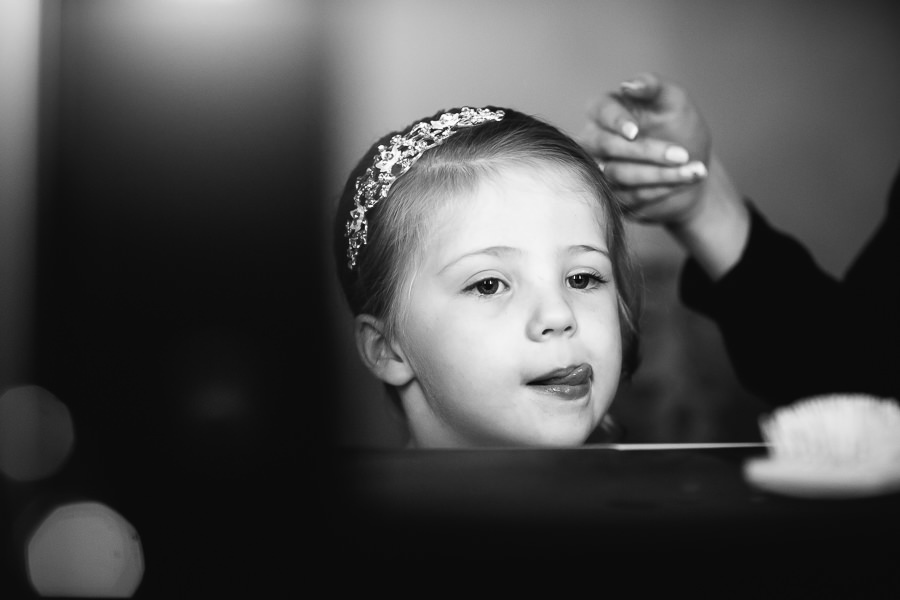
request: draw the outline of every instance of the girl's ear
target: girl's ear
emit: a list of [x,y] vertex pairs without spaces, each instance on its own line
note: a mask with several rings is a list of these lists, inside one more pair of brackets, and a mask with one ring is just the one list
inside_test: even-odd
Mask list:
[[414,373],[401,348],[386,338],[382,321],[368,314],[362,314],[355,317],[355,334],[357,349],[362,361],[373,374],[381,380],[393,386],[403,386],[414,377]]

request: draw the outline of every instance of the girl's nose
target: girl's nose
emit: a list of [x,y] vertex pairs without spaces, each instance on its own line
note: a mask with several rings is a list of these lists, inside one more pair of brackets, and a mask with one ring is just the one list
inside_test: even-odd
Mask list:
[[572,336],[577,329],[577,325],[574,312],[563,290],[556,290],[541,293],[537,298],[536,302],[527,326],[528,337],[534,341],[541,341],[561,336]]

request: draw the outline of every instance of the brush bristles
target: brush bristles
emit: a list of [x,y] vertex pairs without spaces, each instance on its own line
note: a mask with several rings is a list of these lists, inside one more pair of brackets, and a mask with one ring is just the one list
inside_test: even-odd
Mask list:
[[847,465],[900,460],[900,406],[892,400],[860,394],[856,395],[833,395],[812,397],[778,409],[759,421],[763,438],[770,446],[773,458],[836,465]]

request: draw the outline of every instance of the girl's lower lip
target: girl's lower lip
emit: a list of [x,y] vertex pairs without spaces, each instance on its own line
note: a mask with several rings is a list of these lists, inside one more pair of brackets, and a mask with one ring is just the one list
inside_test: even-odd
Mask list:
[[558,384],[532,385],[531,387],[542,393],[555,396],[561,399],[568,400],[576,400],[584,397],[588,395],[591,389],[591,384],[589,380],[585,382],[577,385]]
[[544,394],[552,395],[562,400],[573,401],[589,396],[591,389],[591,383],[593,379],[593,370],[590,364],[584,363],[572,368],[562,369],[550,374],[543,379],[531,382],[529,386]]

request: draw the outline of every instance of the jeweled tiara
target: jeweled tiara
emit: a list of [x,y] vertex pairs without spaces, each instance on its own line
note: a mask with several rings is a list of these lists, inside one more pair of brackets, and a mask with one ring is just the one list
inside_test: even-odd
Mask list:
[[377,154],[373,158],[373,165],[357,178],[354,205],[346,226],[346,235],[349,240],[348,253],[348,268],[355,269],[358,252],[367,241],[367,226],[366,213],[387,195],[392,184],[411,167],[425,151],[442,143],[461,128],[476,126],[489,121],[500,121],[504,116],[504,111],[479,108],[462,107],[458,112],[443,113],[438,120],[425,121],[415,124],[406,135],[396,135],[391,138],[389,145],[379,145]]

